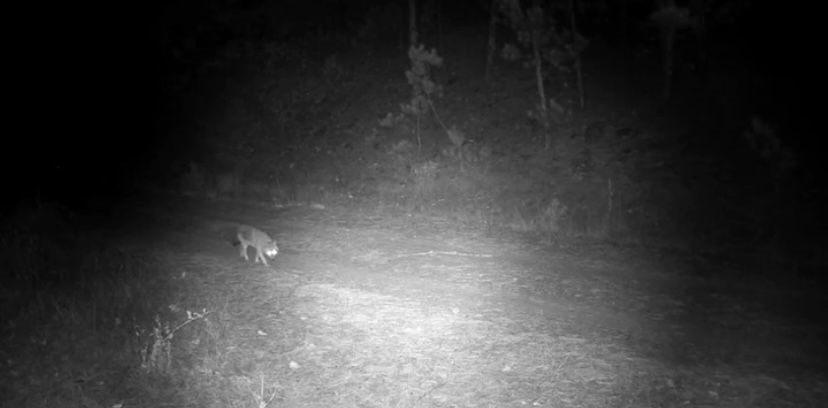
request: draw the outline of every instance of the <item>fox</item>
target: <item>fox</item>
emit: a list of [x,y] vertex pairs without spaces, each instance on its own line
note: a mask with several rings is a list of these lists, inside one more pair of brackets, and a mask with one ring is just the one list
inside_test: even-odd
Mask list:
[[247,248],[251,246],[256,249],[256,255],[254,259],[254,264],[260,260],[265,266],[269,266],[266,258],[273,259],[278,254],[279,250],[276,240],[272,239],[267,233],[255,227],[247,225],[238,225],[236,232],[236,236],[233,242],[234,246],[238,245],[240,248],[240,255],[245,261],[249,261]]

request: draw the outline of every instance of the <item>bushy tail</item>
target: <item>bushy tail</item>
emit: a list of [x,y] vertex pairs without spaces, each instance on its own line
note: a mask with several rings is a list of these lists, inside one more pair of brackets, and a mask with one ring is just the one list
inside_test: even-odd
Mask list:
[[226,242],[228,241],[231,242],[234,247],[240,245],[236,232],[239,225],[239,223],[218,221],[214,221],[209,224],[210,229],[219,233],[222,240]]

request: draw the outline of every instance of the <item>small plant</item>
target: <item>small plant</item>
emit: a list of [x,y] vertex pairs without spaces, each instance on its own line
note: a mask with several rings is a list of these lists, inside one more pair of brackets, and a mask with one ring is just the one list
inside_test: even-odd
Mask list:
[[232,170],[217,174],[214,181],[214,186],[208,186],[208,197],[213,198],[237,198],[243,193],[242,176],[242,172],[240,166],[235,166]]
[[[519,0],[502,0],[500,4],[500,10],[517,36],[516,43],[505,44],[500,54],[504,59],[523,61],[525,65],[533,67],[535,71],[539,101],[535,110],[529,112],[529,116],[541,124],[545,133],[545,149],[549,149],[551,144],[551,127],[565,116],[567,112],[555,98],[547,97],[545,88],[546,66],[550,65],[562,73],[576,72],[581,106],[584,100],[581,80],[580,55],[589,42],[576,31],[572,2],[555,1],[546,3],[536,2],[525,10]],[[567,13],[571,24],[567,27],[560,22]]]
[[432,194],[434,189],[437,172],[440,165],[436,162],[430,160],[413,167],[411,172],[414,180],[415,198],[419,200]]
[[162,322],[160,316],[156,315],[152,329],[146,337],[140,328],[136,328],[135,332],[136,336],[145,338],[146,344],[142,344],[139,352],[140,356],[140,366],[142,370],[148,373],[159,374],[167,374],[170,372],[171,362],[172,341],[176,332],[185,326],[197,320],[207,320],[207,315],[211,313],[204,310],[200,313],[187,310],[187,319],[176,327],[171,329],[168,322]]
[[412,169],[412,173],[415,179],[418,184],[423,183],[428,183],[433,182],[436,176],[437,169],[439,168],[439,163],[429,160],[419,165],[414,166]]
[[692,28],[698,25],[697,19],[691,16],[689,7],[679,7],[675,5],[673,1],[668,1],[661,4],[661,7],[654,11],[649,16],[649,20],[659,29],[663,76],[662,98],[666,101],[670,98],[674,66],[676,38],[679,30],[687,28]]
[[208,186],[208,181],[206,172],[201,166],[191,160],[188,164],[188,170],[186,173],[182,174],[179,180],[179,189],[178,193],[184,196],[191,197],[202,194]]
[[332,54],[325,58],[324,64],[322,70],[324,76],[332,81],[338,81],[345,73],[344,69],[337,59],[337,54]]
[[[148,373],[154,373],[165,374],[169,372],[171,361],[171,342],[173,335],[167,322],[162,323],[160,317],[156,314],[153,328],[148,337],[149,344],[141,348],[140,353],[140,366],[142,370]],[[136,334],[140,336],[139,330]]]
[[435,49],[428,50],[422,45],[410,47],[408,54],[411,64],[410,69],[406,71],[406,77],[412,88],[412,93],[411,100],[407,103],[401,105],[401,109],[403,113],[415,116],[417,124],[416,131],[419,149],[422,145],[420,131],[420,124],[421,116],[430,110],[434,113],[439,123],[440,121],[432,101],[433,97],[442,95],[442,87],[433,81],[431,77],[431,71],[434,67],[438,67],[442,66],[442,57],[440,57]]
[[257,408],[265,408],[273,401],[277,394],[278,389],[274,386],[270,387],[272,389],[268,392],[266,389],[264,382],[264,376],[265,375],[261,374],[259,383],[258,390],[255,390],[251,385],[251,381],[247,378],[248,384],[248,390],[255,399]]
[[796,158],[794,153],[776,134],[773,128],[760,118],[754,115],[751,119],[750,127],[742,134],[751,151],[761,158],[771,170],[774,183],[774,187],[778,190],[780,186],[784,181],[792,172],[796,166]]
[[794,215],[797,210],[794,173],[797,163],[795,153],[777,134],[775,130],[767,122],[756,116],[752,116],[749,128],[742,134],[750,150],[760,159],[765,175],[762,181],[771,184],[764,199],[765,203],[760,213],[762,229],[758,236],[771,247],[762,249],[765,255],[774,251],[784,250],[787,243],[786,232],[796,228],[790,224],[796,219]]
[[453,126],[452,128],[447,130],[447,134],[449,139],[452,143],[456,149],[460,150],[463,145],[465,141],[465,136],[463,132]]
[[[409,58],[412,64],[411,69],[406,71],[406,76],[412,88],[412,97],[409,102],[401,105],[401,111],[405,114],[416,116],[416,131],[419,151],[423,148],[420,132],[420,124],[421,116],[426,112],[431,111],[438,123],[444,130],[452,145],[445,152],[447,156],[456,157],[460,162],[462,170],[464,158],[463,150],[466,139],[465,134],[455,126],[447,127],[439,117],[433,102],[435,96],[442,96],[442,87],[431,79],[431,68],[442,66],[442,59],[434,49],[426,51],[423,45],[409,48]],[[387,126],[394,123],[390,113],[379,124]]]
[[404,120],[404,114],[399,112],[396,116],[389,112],[388,112],[384,118],[378,119],[378,123],[380,127],[387,128],[393,128]]
[[445,152],[447,156],[454,157],[460,162],[461,170],[463,169],[464,154],[463,149],[464,144],[466,140],[465,135],[462,131],[453,126],[446,131],[448,137],[452,145],[447,148]]
[[541,227],[546,230],[550,235],[550,239],[561,232],[562,222],[569,212],[567,207],[556,198],[553,198],[543,209],[540,218]]

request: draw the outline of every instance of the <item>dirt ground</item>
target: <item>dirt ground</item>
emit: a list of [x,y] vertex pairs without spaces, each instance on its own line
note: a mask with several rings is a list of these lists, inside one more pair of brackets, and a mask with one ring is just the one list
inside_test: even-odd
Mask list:
[[[176,289],[175,310],[204,310],[217,330],[194,324],[182,332],[173,349],[191,361],[178,368],[190,376],[223,383],[201,399],[244,406],[317,407],[345,406],[410,407],[819,407],[827,403],[825,297],[769,282],[749,282],[723,267],[652,251],[607,246],[561,247],[539,245],[502,234],[466,230],[453,224],[405,216],[385,218],[332,208],[293,207],[280,210],[226,203],[189,203],[166,214],[156,213],[148,233],[129,239],[130,249],[156,258],[161,279]],[[281,251],[269,267],[244,262],[226,238],[233,221],[259,226],[277,238]],[[235,387],[244,390],[236,400],[226,391]],[[123,406],[147,406],[127,399]],[[183,405],[200,404],[185,398]]]

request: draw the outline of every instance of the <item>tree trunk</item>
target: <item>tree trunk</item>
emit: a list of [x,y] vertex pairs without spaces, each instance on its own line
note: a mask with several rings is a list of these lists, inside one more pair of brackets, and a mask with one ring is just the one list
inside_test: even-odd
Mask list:
[[419,41],[417,28],[416,21],[417,21],[416,16],[416,0],[408,0],[409,8],[409,43],[410,47],[416,47]]
[[660,36],[662,60],[663,76],[662,98],[665,102],[670,100],[673,77],[674,47],[676,32],[676,28],[672,26],[660,27]]
[[494,58],[496,51],[496,35],[497,9],[498,0],[492,0],[490,8],[489,34],[488,38],[487,53],[485,69],[485,78],[486,82],[490,82],[491,78],[491,71],[493,67]]
[[707,43],[706,10],[707,6],[705,0],[694,0],[690,2],[691,14],[694,18],[694,24],[693,28],[696,42],[696,70],[699,75],[703,76],[706,74],[707,60],[707,52],[706,41]]
[[620,44],[624,47],[628,47],[630,44],[630,25],[629,7],[628,0],[619,0],[619,22],[618,26],[620,37]]
[[[575,54],[575,64],[576,76],[579,99],[579,107],[583,110],[585,103],[585,99],[583,86],[582,63],[580,49]],[[575,0],[570,0],[570,17],[572,41],[573,46],[576,46],[578,39],[578,35],[575,12]]]
[[[673,77],[674,51],[676,34],[678,27],[678,22],[673,18],[656,21],[658,26],[661,52],[663,78],[662,91],[662,96],[663,102],[668,101],[671,96]],[[675,10],[675,0],[655,0],[655,7],[656,12],[663,10]]]

